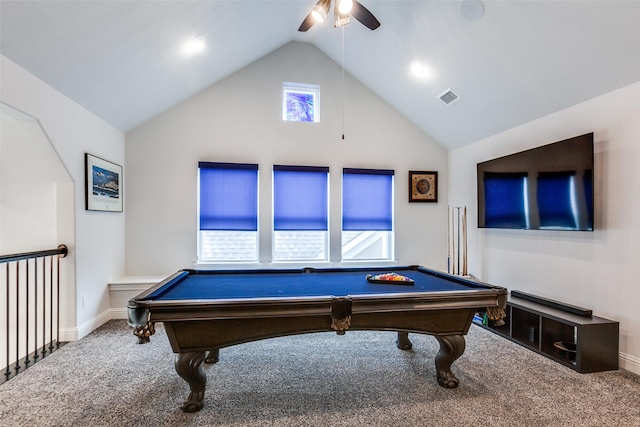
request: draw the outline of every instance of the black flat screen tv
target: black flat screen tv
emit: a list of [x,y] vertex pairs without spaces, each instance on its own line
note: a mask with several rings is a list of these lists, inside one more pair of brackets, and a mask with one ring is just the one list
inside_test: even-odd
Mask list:
[[478,228],[487,228],[539,230],[561,230],[594,231],[594,143],[593,132],[572,138],[477,164]]

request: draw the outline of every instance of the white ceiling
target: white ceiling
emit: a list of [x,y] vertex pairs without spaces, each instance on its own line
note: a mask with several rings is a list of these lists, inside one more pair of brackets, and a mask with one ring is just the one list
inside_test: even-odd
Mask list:
[[[360,0],[382,23],[374,32],[355,21],[344,28],[345,70],[411,120],[430,137],[451,150],[640,80],[640,1],[522,1],[484,1],[484,18],[476,21],[466,20],[460,13],[460,0],[436,1],[382,0]],[[100,1],[54,1],[0,0],[0,46],[2,54],[103,119],[125,132],[291,41],[310,42],[339,64],[342,64],[343,29],[334,29],[328,22],[301,33],[296,30],[316,0]],[[183,52],[184,43],[193,36],[206,36],[207,48],[202,54],[190,56]],[[423,61],[431,71],[431,77],[416,78],[408,71],[411,61]],[[447,106],[437,96],[450,87],[460,98]]]

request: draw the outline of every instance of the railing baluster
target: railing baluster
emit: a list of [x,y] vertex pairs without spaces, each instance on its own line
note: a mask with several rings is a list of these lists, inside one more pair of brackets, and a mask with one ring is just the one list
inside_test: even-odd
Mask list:
[[25,269],[25,316],[25,352],[26,356],[25,363],[25,369],[29,367],[30,362],[29,353],[29,321],[30,313],[29,306],[30,302],[29,295],[29,259],[25,260]]
[[46,257],[43,260],[43,281],[42,285],[43,299],[43,313],[42,320],[43,344],[41,352],[42,359],[46,356],[46,310],[47,306],[46,301]]
[[54,269],[54,265],[53,258],[50,258],[50,304],[49,303],[50,310],[49,315],[50,313],[50,321],[49,326],[50,330],[49,351],[50,355],[53,351],[53,306],[54,302],[53,293],[53,285]]
[[19,304],[19,281],[20,283],[19,277],[20,277],[19,273],[20,261],[15,262],[15,269],[16,285],[15,289],[16,293],[16,300],[15,307],[16,333],[15,342],[16,346],[15,350],[16,358],[16,363],[15,368],[16,374],[21,369],[19,362],[20,357],[19,348],[19,332],[18,334],[20,324],[19,313],[20,313]]
[[10,361],[10,312],[9,308],[10,300],[10,280],[9,263],[5,264],[6,280],[6,318],[6,364],[7,364],[5,372],[5,381],[9,379],[11,373],[9,359]]
[[[56,304],[59,308],[60,300],[60,257],[57,257],[57,274],[56,297]],[[58,308],[57,312],[56,327],[56,350],[60,345],[60,311]]]
[[[5,308],[5,358],[4,378],[0,377],[0,384],[23,371],[60,347],[60,259],[68,254],[67,246],[61,245],[57,249],[0,256],[0,263],[4,266],[5,292],[6,299]],[[15,360],[11,360],[11,353],[15,353]],[[54,266],[53,256],[58,256]],[[42,345],[39,345],[40,329]],[[15,342],[15,351],[11,347]],[[42,263],[37,261],[42,257]],[[16,294],[11,296],[14,289]],[[15,315],[11,312],[15,308]],[[12,325],[12,318],[16,323]],[[0,268],[0,279],[2,274]]]
[[35,305],[34,314],[34,363],[36,363],[39,358],[38,349],[38,316],[38,260],[37,256],[34,260],[35,264],[35,269],[34,292],[34,300],[35,298],[34,307]]

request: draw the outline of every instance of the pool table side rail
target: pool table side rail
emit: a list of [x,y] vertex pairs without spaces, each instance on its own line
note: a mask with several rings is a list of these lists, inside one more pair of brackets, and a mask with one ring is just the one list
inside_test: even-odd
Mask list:
[[267,318],[280,316],[297,317],[312,315],[330,315],[331,307],[339,300],[349,300],[353,314],[411,311],[440,310],[465,308],[482,309],[489,307],[501,307],[506,297],[497,290],[477,290],[472,291],[432,292],[425,294],[393,294],[359,295],[351,297],[335,297],[331,296],[216,300],[176,300],[142,301],[137,305],[129,305],[129,322],[131,326],[143,326],[149,321],[159,322],[168,321],[176,321],[251,318]]

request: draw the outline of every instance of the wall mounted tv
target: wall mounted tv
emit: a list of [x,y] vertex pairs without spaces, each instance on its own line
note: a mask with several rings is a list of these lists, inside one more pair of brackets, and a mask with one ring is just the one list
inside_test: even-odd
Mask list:
[[594,165],[593,132],[565,140],[477,164],[478,228],[594,231]]

